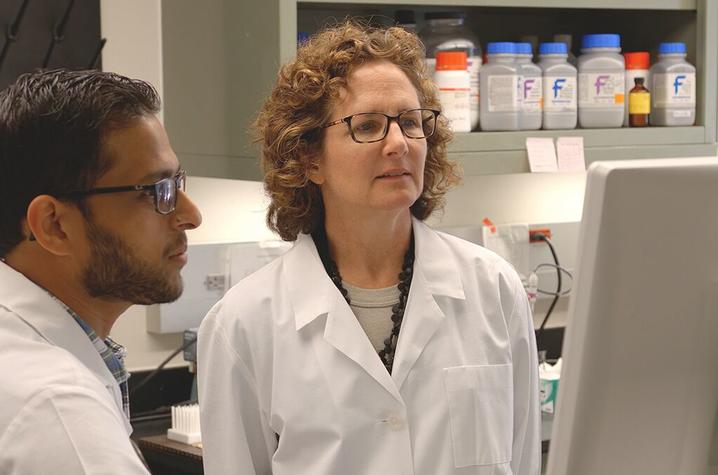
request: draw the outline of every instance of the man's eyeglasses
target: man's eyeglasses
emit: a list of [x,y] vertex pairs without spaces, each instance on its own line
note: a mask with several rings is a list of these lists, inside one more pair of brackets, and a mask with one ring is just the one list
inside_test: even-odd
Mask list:
[[122,186],[93,188],[84,190],[75,190],[54,195],[59,198],[66,197],[76,197],[97,194],[102,194],[135,191],[148,191],[154,198],[154,204],[156,212],[163,215],[167,215],[175,210],[177,201],[177,190],[185,191],[186,181],[186,171],[180,170],[177,174],[172,177],[165,178],[153,184],[143,184]]
[[407,138],[422,139],[430,137],[435,132],[437,118],[440,112],[436,110],[419,108],[405,111],[395,116],[391,116],[381,113],[361,113],[352,115],[327,124],[321,128],[326,128],[342,123],[346,124],[354,141],[358,143],[371,143],[383,140],[387,136],[391,120],[396,121],[401,131]]

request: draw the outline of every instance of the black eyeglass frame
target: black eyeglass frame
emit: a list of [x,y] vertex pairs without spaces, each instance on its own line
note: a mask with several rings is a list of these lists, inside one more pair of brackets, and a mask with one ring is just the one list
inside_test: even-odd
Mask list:
[[[404,111],[395,116],[391,116],[387,114],[376,112],[357,113],[337,120],[324,125],[320,128],[324,129],[338,124],[345,123],[349,131],[353,141],[357,143],[375,143],[384,140],[388,134],[389,128],[392,121],[395,121],[398,125],[403,135],[408,138],[415,139],[425,139],[430,137],[436,132],[436,123],[441,112],[442,111],[426,108],[417,108]],[[362,141],[357,139],[351,126],[351,121],[354,117],[364,115],[380,115],[386,117],[387,119],[385,127],[381,137],[375,140],[367,141]],[[409,135],[404,129],[399,119],[404,114],[415,111],[428,111],[433,113],[434,126],[430,134],[417,137]]]
[[178,196],[176,191],[174,193],[174,198],[170,209],[166,211],[161,211],[159,207],[160,186],[170,180],[174,181],[174,190],[178,190],[185,191],[186,187],[186,171],[181,169],[174,176],[165,178],[151,184],[140,184],[132,185],[94,188],[82,190],[74,190],[53,195],[59,198],[68,198],[98,194],[104,194],[124,192],[151,190],[154,201],[155,211],[162,215],[167,215],[175,211]]

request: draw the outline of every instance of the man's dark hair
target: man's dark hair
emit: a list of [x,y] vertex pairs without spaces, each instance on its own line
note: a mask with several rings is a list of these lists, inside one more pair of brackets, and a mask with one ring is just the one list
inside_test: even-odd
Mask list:
[[139,118],[157,113],[160,107],[160,99],[155,89],[146,82],[108,72],[53,70],[33,72],[21,75],[16,82],[0,92],[0,257],[4,257],[24,239],[21,226],[29,204],[37,196],[43,194],[59,194],[66,191],[89,188],[111,167],[110,158],[101,153],[103,142],[108,133],[126,127]]

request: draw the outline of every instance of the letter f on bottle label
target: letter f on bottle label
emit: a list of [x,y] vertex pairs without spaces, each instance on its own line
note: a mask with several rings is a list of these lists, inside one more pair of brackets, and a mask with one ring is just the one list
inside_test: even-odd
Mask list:
[[673,85],[674,87],[674,94],[677,95],[680,87],[684,82],[687,76],[683,75],[677,75],[675,78]]
[[595,84],[596,90],[596,94],[597,96],[601,94],[601,89],[606,83],[609,77],[609,76],[605,75],[601,75],[597,77]]

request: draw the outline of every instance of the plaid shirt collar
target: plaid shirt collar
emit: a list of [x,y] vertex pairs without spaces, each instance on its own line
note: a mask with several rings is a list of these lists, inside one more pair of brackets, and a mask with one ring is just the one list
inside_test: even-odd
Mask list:
[[129,374],[125,368],[124,361],[126,354],[126,349],[112,340],[109,336],[103,340],[99,338],[95,331],[75,312],[61,301],[53,296],[74,319],[87,335],[95,348],[98,352],[112,375],[116,380],[120,388],[122,396],[123,411],[128,419],[130,418],[128,382]]

